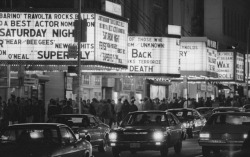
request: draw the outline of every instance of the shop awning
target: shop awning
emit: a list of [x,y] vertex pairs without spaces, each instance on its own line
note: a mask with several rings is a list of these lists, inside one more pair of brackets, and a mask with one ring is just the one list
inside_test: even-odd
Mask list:
[[149,83],[155,85],[167,86],[171,85],[171,82],[165,81],[160,81],[152,80],[148,80]]
[[222,84],[218,84],[218,89],[221,90],[230,90],[232,89],[228,86]]

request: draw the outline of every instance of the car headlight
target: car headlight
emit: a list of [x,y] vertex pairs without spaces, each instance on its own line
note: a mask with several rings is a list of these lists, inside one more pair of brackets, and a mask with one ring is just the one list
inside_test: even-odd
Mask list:
[[243,137],[245,140],[248,136],[248,134],[244,134]]
[[153,133],[153,139],[157,141],[161,141],[163,138],[164,137],[163,132],[159,131],[157,131]]
[[111,132],[109,135],[109,139],[112,141],[116,140],[117,138],[117,133],[115,132]]
[[190,126],[191,125],[187,122],[183,123],[183,125],[185,128],[189,128]]
[[199,136],[201,138],[210,138],[210,134],[208,133],[200,133]]

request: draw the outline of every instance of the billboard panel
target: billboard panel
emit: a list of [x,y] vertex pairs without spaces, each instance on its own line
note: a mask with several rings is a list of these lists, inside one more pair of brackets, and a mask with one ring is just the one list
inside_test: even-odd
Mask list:
[[128,68],[127,72],[132,73],[144,73],[157,74],[155,73],[162,74],[179,74],[179,54],[178,54],[180,46],[179,45],[179,38],[156,37],[149,37],[133,36],[129,36],[128,45]]
[[95,52],[98,52],[95,57],[97,61],[103,62],[114,63],[118,64],[127,65],[127,41],[128,27],[128,23],[124,22],[105,16],[97,14],[96,15],[95,19],[96,23],[95,32],[96,34],[95,39],[95,43],[96,47],[95,48]]
[[[78,13],[51,13],[37,12],[33,13],[29,12],[0,12],[0,61],[11,61],[15,60],[22,61],[54,61],[76,61],[78,58],[70,58],[68,54],[68,48],[71,44],[77,46],[77,42],[74,42],[74,21],[78,19]],[[116,32],[112,32],[113,37],[119,38],[119,44],[116,43],[112,45],[112,49],[107,49],[107,51],[111,51],[112,55],[118,60],[122,57],[122,61],[106,60],[104,62],[103,58],[96,56],[102,56],[103,52],[99,45],[94,45],[103,39],[105,34],[103,30],[104,25],[99,19],[103,16],[95,13],[81,13],[81,19],[87,19],[87,42],[81,43],[82,59],[89,61],[93,61],[120,64],[126,65],[127,63],[126,59],[127,51],[124,47],[127,43],[127,22],[122,21],[106,17],[105,18],[113,22],[106,26],[108,27],[113,26],[117,31],[122,29],[124,33]],[[111,39],[111,33],[105,36],[105,37]]]
[[234,78],[234,53],[232,52],[218,52],[217,63],[217,69],[218,75],[218,79],[227,80],[233,80]]

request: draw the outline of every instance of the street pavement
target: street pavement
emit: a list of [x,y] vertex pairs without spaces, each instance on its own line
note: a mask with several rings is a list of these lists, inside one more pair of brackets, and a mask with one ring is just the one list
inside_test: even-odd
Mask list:
[[[191,139],[186,139],[183,143],[182,150],[180,154],[175,154],[174,149],[175,148],[170,148],[169,150],[168,157],[203,157],[201,147],[198,143],[198,136],[196,135]],[[136,154],[132,154],[128,151],[124,151],[126,152],[122,152],[121,157],[160,157],[160,152],[158,151],[145,151],[137,152]],[[111,149],[110,147],[106,153],[99,153],[97,149],[96,150],[94,147],[93,152],[94,157],[113,157],[112,154]],[[212,155],[211,157],[230,157],[230,153],[227,151],[222,151],[222,152],[216,155]]]
[[[169,148],[169,150],[168,157],[202,157],[201,152],[201,148],[198,144],[197,140],[197,136],[195,136],[195,137],[191,139],[187,139],[184,141],[183,142],[182,152],[180,154],[176,154],[175,155],[174,148]],[[160,152],[158,151],[145,151],[137,152],[136,154],[132,154],[128,151],[124,151],[126,152],[122,152],[121,157],[160,157]],[[96,157],[113,157],[112,154],[111,149],[110,147],[106,153],[99,153],[97,149],[94,149],[93,151],[93,155]]]

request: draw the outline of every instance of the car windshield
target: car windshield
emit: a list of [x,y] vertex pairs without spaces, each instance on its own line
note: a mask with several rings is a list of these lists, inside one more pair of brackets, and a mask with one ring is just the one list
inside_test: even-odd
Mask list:
[[188,110],[171,110],[170,112],[174,114],[179,120],[186,120],[193,119],[199,115],[195,112]]
[[234,125],[250,125],[250,116],[246,115],[242,115],[228,114],[216,114],[218,115],[214,115],[208,120],[207,125],[214,125],[218,124],[221,125],[225,124]]
[[204,115],[205,114],[211,113],[212,111],[212,109],[207,108],[205,109],[197,109],[197,110],[199,113]]
[[166,117],[164,113],[134,113],[126,116],[124,120],[123,120],[121,125],[124,126],[138,126],[155,125],[168,125],[168,123]]
[[6,130],[2,132],[0,139],[1,143],[10,143],[29,144],[58,144],[59,142],[59,138],[57,130],[54,128],[43,128],[45,129],[37,128],[9,128],[11,129],[6,129]]
[[91,124],[89,123],[94,123],[90,121],[94,119],[91,119],[87,116],[80,116],[82,117],[76,116],[55,116],[54,118],[53,116],[52,122],[61,123],[67,125],[72,128],[73,127],[87,127]]

